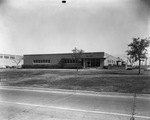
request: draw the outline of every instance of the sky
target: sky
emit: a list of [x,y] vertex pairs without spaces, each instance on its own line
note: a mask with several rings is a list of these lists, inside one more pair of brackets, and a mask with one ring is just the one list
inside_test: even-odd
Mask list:
[[[150,4],[149,0],[67,0],[67,3],[63,4],[60,0],[0,0],[0,53],[7,54],[23,55],[26,54],[40,54],[63,53],[70,53],[75,48],[84,50],[86,52],[105,52],[111,54],[125,54],[125,52],[128,48],[127,45],[132,42],[132,38],[135,37],[146,38],[150,37]],[[149,51],[150,54],[150,48]]]

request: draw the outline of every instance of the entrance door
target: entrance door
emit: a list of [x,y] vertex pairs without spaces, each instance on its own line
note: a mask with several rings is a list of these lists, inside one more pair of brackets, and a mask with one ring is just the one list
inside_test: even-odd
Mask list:
[[91,67],[91,60],[90,59],[86,61],[86,67]]

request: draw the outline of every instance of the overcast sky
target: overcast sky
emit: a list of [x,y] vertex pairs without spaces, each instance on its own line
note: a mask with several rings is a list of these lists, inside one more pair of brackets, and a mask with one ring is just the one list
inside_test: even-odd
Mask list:
[[73,47],[77,47],[78,49],[82,49],[86,52],[106,52],[110,54],[124,54],[127,49],[127,45],[132,41],[132,37],[139,37],[143,38],[150,37],[150,4],[149,0],[67,0],[67,4],[62,4],[60,0],[0,0],[0,53],[9,54],[36,54],[65,53],[72,52]]

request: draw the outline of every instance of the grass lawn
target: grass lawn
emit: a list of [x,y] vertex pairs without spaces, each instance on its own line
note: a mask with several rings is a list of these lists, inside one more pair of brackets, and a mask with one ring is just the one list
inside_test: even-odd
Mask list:
[[113,92],[130,93],[137,92],[135,93],[146,94],[150,94],[150,71],[141,71],[141,75],[137,75],[138,71],[136,70],[126,71],[128,70],[116,70],[110,69],[112,70],[91,69],[82,69],[78,71],[78,73],[73,69],[69,70],[63,69],[34,69],[0,69],[0,72],[1,84],[8,86],[16,86],[33,87],[52,88],[61,89],[82,90],[92,91],[101,92]]

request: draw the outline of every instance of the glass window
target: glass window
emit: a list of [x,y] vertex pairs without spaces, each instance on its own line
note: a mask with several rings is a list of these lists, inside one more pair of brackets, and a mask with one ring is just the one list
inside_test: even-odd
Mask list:
[[68,63],[68,59],[66,59],[66,63]]
[[38,63],[36,64],[42,63],[40,64],[50,63],[50,60],[33,60],[33,63]]
[[14,56],[10,56],[10,59],[15,59],[15,57]]
[[75,60],[73,58],[73,63],[75,63]]
[[70,63],[72,63],[72,59],[70,59]]
[[9,59],[9,56],[4,56],[5,59]]

